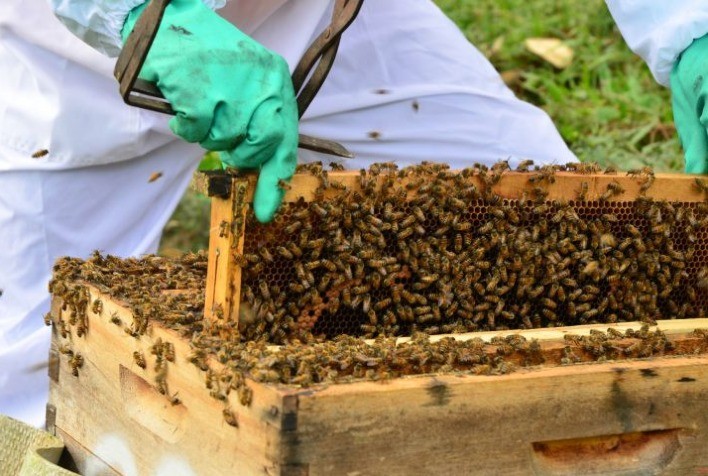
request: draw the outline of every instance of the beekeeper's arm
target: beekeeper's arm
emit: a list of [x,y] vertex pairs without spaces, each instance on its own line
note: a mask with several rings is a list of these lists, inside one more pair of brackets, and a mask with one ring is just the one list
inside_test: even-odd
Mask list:
[[703,81],[704,77],[708,78],[708,0],[677,0],[673,1],[651,0],[606,0],[607,5],[630,48],[644,59],[658,82],[671,88],[675,123],[685,152],[686,171],[690,173],[708,173],[708,94],[708,81]]
[[[279,180],[289,180],[294,172],[297,160],[298,126],[297,106],[287,64],[283,58],[262,46],[215,13],[211,8],[223,6],[226,0],[173,0],[167,8],[158,33],[140,74],[141,78],[155,82],[177,114],[170,122],[172,132],[190,142],[199,142],[205,149],[221,151],[222,161],[227,165],[244,169],[261,169],[254,199],[254,211],[259,221],[270,221],[282,201],[284,192],[279,185]],[[116,56],[146,5],[142,0],[49,0],[58,18],[77,36],[98,50]]]

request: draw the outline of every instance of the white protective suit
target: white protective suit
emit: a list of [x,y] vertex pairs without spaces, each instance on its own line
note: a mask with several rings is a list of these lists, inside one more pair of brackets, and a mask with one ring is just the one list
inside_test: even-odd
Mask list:
[[[53,12],[79,36],[103,52],[114,54],[119,50],[119,32],[127,12],[142,0],[1,0],[0,5],[0,244],[0,377],[0,412],[37,425],[43,421],[47,390],[46,367],[49,332],[41,320],[48,307],[47,283],[54,260],[61,255],[86,256],[94,249],[125,256],[155,252],[163,226],[179,200],[200,157],[200,149],[173,136],[166,127],[167,117],[122,105],[112,73],[113,61],[72,36],[54,16]],[[345,34],[333,71],[300,125],[303,133],[340,141],[358,156],[344,165],[359,169],[372,161],[396,161],[400,166],[425,160],[441,160],[459,168],[476,161],[489,163],[501,159],[532,158],[539,162],[563,163],[574,159],[546,115],[537,108],[516,99],[491,66],[430,0],[367,0],[358,19]],[[328,21],[332,2],[328,0],[232,0],[221,12],[257,40],[284,56],[292,68],[306,47]],[[684,34],[671,37],[661,25],[694,25],[695,37],[708,31],[706,23],[695,22],[696,11],[708,12],[708,1],[676,0],[692,7],[692,14],[651,16],[652,8],[659,8],[653,0],[619,0],[611,2],[614,14],[638,40],[633,43],[651,58],[675,58],[686,45]],[[657,18],[646,36],[639,35],[649,18]],[[163,178],[148,184],[148,176],[159,170]],[[41,148],[50,152],[42,158],[30,157]],[[303,151],[302,159],[323,158]]]

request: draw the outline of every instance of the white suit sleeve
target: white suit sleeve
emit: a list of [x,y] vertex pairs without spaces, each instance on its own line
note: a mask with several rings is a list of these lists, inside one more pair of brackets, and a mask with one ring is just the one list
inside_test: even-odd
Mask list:
[[[129,12],[134,8],[144,3],[146,0],[48,0],[52,7],[58,19],[63,22],[72,33],[102,53],[113,57],[118,55],[122,46],[121,31]],[[223,7],[227,0],[203,0],[206,5],[215,9]]]
[[668,86],[670,73],[677,58],[694,40],[708,34],[708,0],[606,0],[607,5],[629,47],[646,61],[656,80],[661,84]]

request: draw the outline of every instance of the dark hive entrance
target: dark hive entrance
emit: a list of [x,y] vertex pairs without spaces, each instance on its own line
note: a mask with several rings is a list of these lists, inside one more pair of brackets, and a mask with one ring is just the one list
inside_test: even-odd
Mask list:
[[[703,203],[667,203],[643,198],[630,202],[607,201],[618,191],[610,187],[601,200],[585,201],[582,188],[567,201],[547,201],[546,190],[554,181],[554,172],[565,167],[547,167],[529,172],[529,193],[520,200],[505,200],[491,190],[504,179],[504,162],[489,170],[479,166],[455,174],[442,165],[424,165],[400,170],[380,164],[361,174],[356,187],[342,187],[329,180],[317,164],[307,169],[322,178],[314,201],[287,204],[273,223],[262,226],[249,216],[244,253],[243,307],[251,317],[242,337],[280,343],[294,337],[302,338],[309,332],[331,338],[343,333],[357,336],[408,335],[418,330],[431,334],[469,331],[514,329],[626,321],[702,317],[708,296],[700,284],[705,282],[707,206]],[[645,182],[650,185],[654,174],[644,170]]]

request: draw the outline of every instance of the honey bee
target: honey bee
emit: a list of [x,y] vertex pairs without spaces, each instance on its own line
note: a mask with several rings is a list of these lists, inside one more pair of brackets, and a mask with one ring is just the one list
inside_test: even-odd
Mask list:
[[266,247],[260,247],[258,251],[259,251],[259,253],[263,259],[264,260],[270,263],[274,262],[274,258]]
[[235,414],[234,413],[230,408],[226,407],[227,408],[224,408],[222,412],[224,419],[227,424],[236,428],[238,428],[239,427],[238,420]]
[[227,220],[222,220],[219,226],[219,237],[222,238],[226,237],[228,234],[229,226],[229,222],[225,221]]
[[163,351],[164,357],[167,361],[172,362],[176,361],[175,360],[175,350],[174,345],[170,342],[164,342],[163,347]]
[[534,165],[534,161],[532,160],[524,160],[518,163],[516,170],[518,172],[528,172],[530,168]]
[[133,353],[133,357],[135,362],[140,368],[145,369],[147,365],[143,352],[135,351]]
[[80,353],[76,352],[69,358],[69,363],[72,370],[72,375],[78,378],[79,374],[79,369],[83,367],[84,361],[83,357]]
[[708,181],[699,178],[695,178],[695,185],[698,190],[704,193],[708,193]]
[[606,201],[615,196],[622,195],[625,191],[621,184],[616,180],[614,180],[610,183],[609,183],[606,190],[599,198],[600,201]]
[[303,224],[303,222],[299,221],[295,221],[289,225],[284,228],[285,233],[289,235],[292,235],[296,233],[302,228]]

